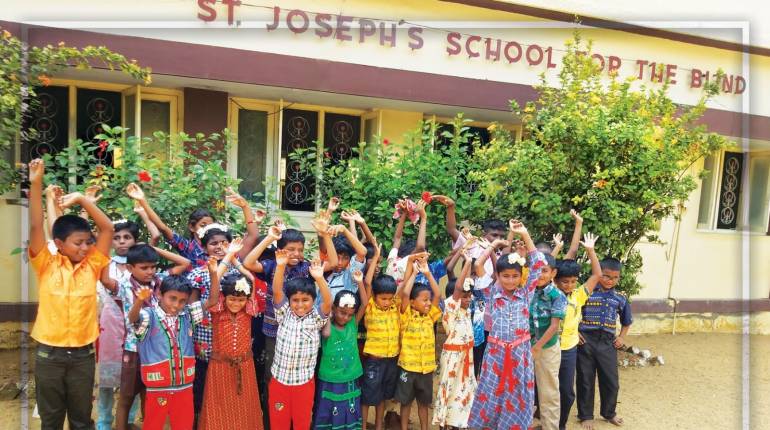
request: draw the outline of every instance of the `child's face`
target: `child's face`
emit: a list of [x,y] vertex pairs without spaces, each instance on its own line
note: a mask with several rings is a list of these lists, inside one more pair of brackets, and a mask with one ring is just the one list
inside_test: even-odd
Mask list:
[[288,266],[295,266],[304,260],[304,243],[300,242],[288,242],[283,249],[287,251],[289,255]]
[[344,270],[348,268],[351,258],[351,256],[346,254],[338,254],[338,263],[336,268],[336,272],[339,272]]
[[121,256],[125,256],[127,253],[129,248],[135,245],[136,241],[132,234],[131,234],[129,230],[122,230],[114,232],[112,240],[112,247],[115,251],[116,255]]
[[563,293],[567,294],[571,294],[577,286],[578,280],[578,276],[569,276],[557,278],[555,282],[557,286]]
[[76,264],[82,261],[86,256],[93,245],[92,236],[91,232],[79,231],[75,231],[65,238],[65,240],[53,239],[60,254],[61,254],[68,258],[72,263]]
[[395,294],[387,293],[384,293],[375,295],[374,300],[376,306],[381,309],[385,309],[389,308],[393,305],[394,299]]
[[461,308],[464,309],[468,309],[470,306],[472,299],[472,292],[468,291],[469,292],[463,292],[461,297],[460,304]]
[[149,284],[155,276],[157,267],[157,263],[153,262],[141,262],[136,264],[128,264],[127,268],[130,273],[135,280],[142,284]]
[[502,271],[498,274],[498,280],[502,288],[506,291],[511,291],[521,287],[522,275],[520,271],[512,268],[513,269],[506,269]]
[[210,224],[214,224],[214,218],[206,216],[202,218],[195,223],[188,224],[188,228],[192,235],[197,238],[197,231],[202,228]]
[[500,239],[504,239],[506,235],[506,232],[502,230],[492,229],[490,230],[484,231],[484,235],[483,238],[489,242],[493,242],[495,240]]
[[352,319],[355,314],[355,308],[351,307],[334,306],[333,311],[333,316],[335,325],[342,327],[346,325]]
[[544,287],[551,283],[557,272],[556,269],[546,265],[542,267],[539,277],[537,281],[537,287],[540,288]]
[[205,248],[206,252],[210,257],[214,257],[218,260],[222,260],[225,256],[229,243],[226,236],[217,234],[211,237],[206,244]]
[[416,311],[423,315],[425,315],[429,313],[432,304],[430,291],[424,290],[419,292],[415,298],[410,300],[411,307]]
[[298,317],[302,317],[310,313],[313,307],[314,303],[314,298],[310,294],[302,292],[297,292],[289,298],[289,302],[290,308]]
[[225,297],[225,305],[228,310],[232,313],[236,314],[242,310],[245,306],[248,298],[245,296],[229,295]]
[[174,290],[170,290],[162,294],[159,301],[160,306],[168,316],[174,316],[179,314],[184,308],[189,298],[189,294]]
[[605,289],[611,289],[616,286],[620,279],[620,271],[608,269],[602,269],[602,275],[599,280],[601,287]]

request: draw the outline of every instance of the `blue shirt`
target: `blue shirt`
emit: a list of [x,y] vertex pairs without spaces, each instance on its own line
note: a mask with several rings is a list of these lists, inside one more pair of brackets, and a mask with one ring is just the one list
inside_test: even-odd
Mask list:
[[[363,273],[365,272],[365,261],[363,262],[358,261],[357,257],[352,257],[347,268],[338,272],[332,272],[327,276],[327,280],[332,300],[333,301],[338,293],[343,290],[347,290],[356,293],[358,292],[358,287],[353,278],[353,274],[357,269]],[[320,305],[322,304],[322,300],[320,300],[320,295],[318,295],[319,299],[316,302],[316,308],[320,310]]]
[[[429,263],[429,269],[435,281],[439,282],[441,278],[447,275],[446,267],[443,260],[436,260],[436,261]],[[415,283],[423,283],[427,284],[428,280],[423,273],[419,272],[415,278]]]
[[632,325],[633,320],[630,305],[627,298],[613,289],[607,290],[598,287],[590,296],[582,309],[582,320],[579,326],[579,331],[586,331],[603,330],[612,334],[616,334],[616,321],[619,315],[622,327]]

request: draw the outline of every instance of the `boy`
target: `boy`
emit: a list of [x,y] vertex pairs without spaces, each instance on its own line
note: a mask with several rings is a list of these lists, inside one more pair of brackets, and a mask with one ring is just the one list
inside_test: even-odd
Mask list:
[[[145,309],[144,304],[154,293],[150,288],[142,286],[136,294],[137,300],[133,303],[128,314],[128,320],[137,339],[142,381],[146,387],[146,399],[144,413],[143,430],[162,430],[168,417],[172,430],[188,430],[192,428],[194,419],[192,383],[195,377],[195,360],[192,336],[193,327],[202,321],[203,315],[200,300],[187,305],[192,289],[189,280],[180,275],[170,275],[160,283],[160,295],[151,307]],[[216,272],[216,262],[209,264],[213,287],[219,288]]]
[[364,317],[364,322],[367,332],[363,352],[365,359],[363,363],[364,369],[364,376],[362,380],[361,397],[363,424],[362,430],[366,430],[369,407],[375,405],[375,430],[382,430],[385,410],[385,401],[394,398],[398,377],[397,358],[400,351],[400,288],[393,277],[388,275],[379,275],[368,287],[367,295],[370,299],[366,306]]
[[559,383],[558,376],[561,359],[558,331],[560,323],[565,318],[566,297],[553,283],[553,279],[557,272],[555,267],[556,261],[552,255],[544,255],[546,263],[541,270],[530,306],[530,316],[529,320],[532,349],[539,407],[540,422],[543,430],[557,430],[560,411]]
[[88,429],[94,426],[91,416],[95,369],[94,342],[99,334],[97,314],[97,282],[101,272],[109,263],[109,253],[114,229],[111,221],[95,204],[80,193],[73,193],[59,198],[60,207],[66,208],[77,204],[86,210],[98,229],[98,234],[94,235],[87,221],[74,215],[63,215],[53,223],[52,234],[57,253],[53,253],[47,248],[42,197],[44,161],[36,158],[29,163],[30,188],[29,193],[29,256],[31,265],[38,278],[39,304],[36,320],[31,335],[38,343],[35,368],[36,399],[43,428],[63,428],[65,415],[68,419],[70,429]]
[[402,342],[398,362],[400,376],[396,387],[395,398],[401,405],[401,430],[407,430],[412,400],[417,399],[420,430],[427,430],[429,426],[428,411],[433,399],[433,373],[436,369],[434,324],[439,320],[442,314],[438,306],[440,295],[438,285],[432,276],[424,258],[416,262],[416,270],[427,278],[430,286],[423,284],[415,284],[415,274],[410,276],[401,292],[400,319]]
[[352,274],[357,271],[365,272],[366,256],[367,252],[366,248],[359,240],[354,233],[342,225],[334,226],[334,234],[343,234],[343,237],[335,237],[332,241],[337,256],[338,262],[331,273],[327,277],[327,282],[329,286],[331,297],[334,298],[338,292],[344,289],[356,292],[358,288],[353,279]]
[[[278,325],[274,359],[271,369],[272,377],[269,387],[269,409],[271,428],[275,430],[306,430],[310,428],[311,414],[313,407],[315,391],[314,373],[320,345],[320,331],[328,321],[332,303],[328,286],[323,276],[323,263],[315,259],[308,270],[314,281],[303,277],[294,278],[288,281],[284,290],[284,273],[290,258],[289,251],[279,249],[276,253],[276,262],[275,277],[272,284],[276,321]],[[314,302],[316,298],[316,284],[320,292],[321,302],[320,311],[315,309]]]
[[[277,265],[275,259],[259,261],[260,256],[272,243],[277,242],[277,248],[288,252],[288,262],[284,274],[284,282],[299,277],[310,278],[310,263],[304,259],[305,236],[297,229],[287,229],[282,231],[278,226],[272,226],[263,240],[247,255],[242,264],[244,268],[256,273],[263,273],[267,284],[266,303],[262,328],[265,338],[265,385],[269,384],[273,359],[275,352],[277,325],[274,309],[272,284],[274,280]],[[313,221],[313,225],[328,251],[327,261],[324,262],[324,271],[328,271],[337,266],[338,261],[336,252],[332,243],[329,229],[328,221],[319,217]]]
[[[624,347],[624,339],[632,323],[631,309],[627,298],[614,290],[620,278],[622,263],[614,258],[604,258],[600,264],[602,274],[599,280],[600,289],[592,293],[582,310],[582,320],[579,326],[579,335],[582,342],[578,347],[577,360],[577,391],[578,417],[584,429],[593,430],[593,418],[595,386],[597,371],[599,384],[601,405],[600,410],[601,416],[611,423],[618,426],[622,425],[623,421],[615,412],[619,387],[617,364],[617,349]],[[622,328],[619,334],[616,338],[616,321],[619,316]]]
[[[127,430],[129,423],[128,414],[138,394],[145,400],[145,387],[142,383],[137,345],[138,341],[127,315],[137,300],[137,293],[143,288],[148,288],[154,292],[161,286],[161,280],[171,275],[182,275],[190,268],[191,262],[182,256],[145,244],[137,244],[128,249],[126,256],[126,265],[130,276],[117,284],[116,298],[122,303],[123,315],[125,319],[126,334],[123,346],[123,356],[121,368],[121,378],[119,402],[116,411],[116,426],[118,430]],[[176,264],[170,269],[157,274],[157,267],[161,256],[165,259]],[[139,300],[144,308],[150,308],[157,303],[157,297],[153,294],[148,300]]]
[[560,412],[559,426],[560,430],[565,430],[572,406],[575,400],[575,393],[574,389],[577,358],[577,350],[579,342],[578,328],[581,318],[581,309],[592,293],[601,276],[601,267],[595,252],[596,237],[590,233],[585,233],[584,242],[580,242],[585,248],[590,260],[592,269],[592,276],[581,286],[576,288],[581,268],[575,260],[564,260],[559,263],[555,281],[557,286],[565,295],[567,299],[567,305],[560,338],[561,352],[561,364],[559,370]]

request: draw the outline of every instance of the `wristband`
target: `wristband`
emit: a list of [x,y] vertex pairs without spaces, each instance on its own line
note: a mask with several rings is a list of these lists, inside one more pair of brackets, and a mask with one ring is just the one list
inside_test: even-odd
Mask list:
[[251,224],[255,224],[257,221],[254,219],[250,220],[246,222],[247,225]]

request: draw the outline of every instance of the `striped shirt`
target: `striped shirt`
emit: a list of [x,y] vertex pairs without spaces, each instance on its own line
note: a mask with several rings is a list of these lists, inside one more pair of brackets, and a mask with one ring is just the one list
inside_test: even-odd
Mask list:
[[401,328],[401,350],[399,355],[398,366],[405,370],[425,374],[432,372],[436,369],[434,324],[441,318],[442,312],[437,306],[432,306],[427,314],[423,315],[410,306],[400,314]]
[[400,348],[400,316],[399,312],[400,300],[398,297],[394,298],[393,303],[389,308],[385,309],[378,308],[372,296],[369,301],[365,312],[364,321],[367,333],[364,349],[364,353],[370,355],[380,358],[388,358],[398,356]]

